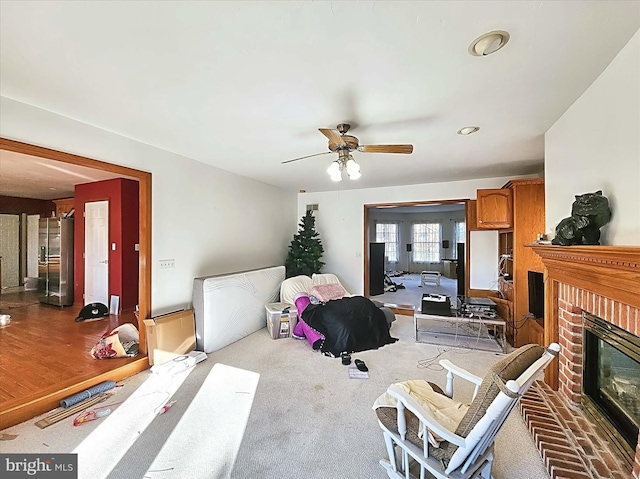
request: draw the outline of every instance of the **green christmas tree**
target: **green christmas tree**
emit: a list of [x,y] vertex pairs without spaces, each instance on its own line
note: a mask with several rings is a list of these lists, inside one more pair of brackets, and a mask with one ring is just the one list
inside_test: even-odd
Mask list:
[[315,229],[315,219],[311,211],[307,211],[303,217],[299,225],[300,229],[294,236],[291,242],[287,258],[285,264],[287,277],[302,275],[310,276],[315,273],[319,273],[325,263],[320,260],[324,251],[320,239],[318,238],[319,234]]

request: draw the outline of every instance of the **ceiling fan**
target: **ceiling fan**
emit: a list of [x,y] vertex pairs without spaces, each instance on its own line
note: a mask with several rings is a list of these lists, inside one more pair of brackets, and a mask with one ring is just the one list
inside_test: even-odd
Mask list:
[[342,177],[342,171],[346,171],[350,179],[356,179],[360,177],[360,167],[355,161],[350,153],[355,150],[366,153],[390,153],[411,154],[413,151],[413,145],[408,144],[388,145],[360,145],[358,139],[354,136],[345,134],[350,130],[350,124],[342,123],[337,125],[336,130],[332,129],[320,128],[319,131],[329,139],[328,145],[329,151],[287,160],[281,163],[284,164],[308,158],[338,152],[338,159],[333,161],[327,171],[333,181],[341,181]]

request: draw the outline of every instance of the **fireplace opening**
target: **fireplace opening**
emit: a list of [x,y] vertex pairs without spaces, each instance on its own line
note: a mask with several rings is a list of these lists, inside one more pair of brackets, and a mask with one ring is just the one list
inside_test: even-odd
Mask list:
[[634,461],[640,423],[640,339],[624,330],[595,316],[585,312],[583,316],[583,380],[582,405],[586,412],[590,414],[621,456],[631,465]]

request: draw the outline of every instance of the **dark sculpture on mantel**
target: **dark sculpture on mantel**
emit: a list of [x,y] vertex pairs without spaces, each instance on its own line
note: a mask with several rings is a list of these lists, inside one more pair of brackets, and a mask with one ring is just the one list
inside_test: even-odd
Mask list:
[[608,223],[611,218],[611,211],[609,205],[608,199],[602,195],[602,191],[599,190],[594,193],[587,193],[575,196],[576,199],[572,206],[571,216],[560,221],[556,228],[556,233],[555,237],[552,241],[552,245],[561,245],[565,246],[578,245],[599,245],[600,235],[600,228]]

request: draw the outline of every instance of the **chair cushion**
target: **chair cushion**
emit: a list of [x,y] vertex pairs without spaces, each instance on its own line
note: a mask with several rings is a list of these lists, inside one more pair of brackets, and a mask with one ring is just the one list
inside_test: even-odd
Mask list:
[[338,284],[342,285],[336,275],[329,273],[314,273],[312,276],[312,281],[314,285],[331,284]]
[[285,302],[290,304],[294,304],[295,298],[298,294],[302,293],[309,294],[313,288],[313,284],[311,278],[305,275],[299,275],[299,276],[288,278],[283,281],[280,288],[280,301]]
[[459,424],[455,432],[459,436],[466,437],[484,415],[487,409],[500,392],[504,388],[507,381],[516,379],[532,364],[541,357],[545,350],[542,346],[532,344],[520,347],[493,365],[486,374],[480,386],[477,394],[471,404],[469,409]]
[[[410,411],[405,408],[405,419],[407,428],[406,439],[418,447],[423,449],[423,441],[419,436],[421,433],[419,419]],[[397,424],[397,408],[393,407],[380,407],[374,410],[378,418],[383,425],[389,430],[398,433]],[[435,447],[429,443],[428,448],[430,455],[443,462],[447,466],[450,460],[457,447],[447,441],[441,441],[439,447]],[[429,381],[428,383],[434,391],[440,394],[445,395],[444,391],[437,385]]]
[[[420,432],[420,422],[416,416],[411,412],[405,409],[405,417],[407,429],[406,435],[406,439],[421,449],[424,447],[423,442],[418,435]],[[458,447],[447,441],[442,441],[437,448],[428,443],[428,447],[429,455],[443,462],[447,466],[453,454]],[[398,433],[397,424],[397,408],[387,407],[378,407],[375,411],[378,418],[385,428],[395,433]]]

